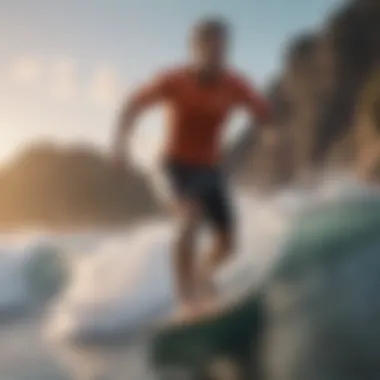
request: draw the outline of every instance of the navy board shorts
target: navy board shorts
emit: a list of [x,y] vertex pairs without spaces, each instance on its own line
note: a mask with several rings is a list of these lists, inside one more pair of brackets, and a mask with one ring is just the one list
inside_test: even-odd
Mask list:
[[172,194],[179,199],[190,199],[195,201],[201,208],[204,218],[214,229],[225,231],[229,231],[232,226],[232,209],[227,187],[221,170],[215,166],[191,165],[172,160],[167,160],[164,164],[164,172]]

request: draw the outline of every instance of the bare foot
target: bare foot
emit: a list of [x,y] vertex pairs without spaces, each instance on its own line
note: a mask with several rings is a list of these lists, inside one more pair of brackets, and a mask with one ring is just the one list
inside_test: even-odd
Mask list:
[[177,310],[175,314],[175,319],[183,320],[195,318],[198,315],[200,311],[198,302],[194,299],[187,299],[185,300],[181,300],[178,305]]

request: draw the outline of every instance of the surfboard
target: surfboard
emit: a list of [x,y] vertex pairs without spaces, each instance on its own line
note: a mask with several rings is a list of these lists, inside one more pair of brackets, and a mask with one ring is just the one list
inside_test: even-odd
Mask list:
[[232,366],[234,372],[246,371],[249,355],[252,349],[253,337],[259,330],[260,319],[259,310],[260,298],[257,291],[249,291],[236,300],[221,298],[205,311],[195,315],[184,313],[175,314],[163,325],[156,332],[152,340],[150,357],[154,367],[163,370],[173,367],[198,371],[204,373],[211,371],[221,371],[220,367],[228,366],[231,371]]

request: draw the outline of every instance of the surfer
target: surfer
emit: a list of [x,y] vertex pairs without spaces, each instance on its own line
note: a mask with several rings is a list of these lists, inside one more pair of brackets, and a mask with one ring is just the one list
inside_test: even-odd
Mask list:
[[[137,117],[148,108],[161,102],[167,106],[168,113],[166,143],[163,154],[162,165],[163,171],[172,191],[170,204],[178,219],[178,233],[173,244],[173,261],[178,298],[181,305],[195,310],[215,299],[216,291],[212,280],[215,269],[231,255],[234,241],[234,218],[224,177],[219,166],[220,162],[221,135],[223,125],[231,111],[237,108],[244,108],[261,125],[269,125],[270,115],[267,103],[256,90],[253,85],[229,66],[228,59],[230,32],[227,24],[221,19],[206,19],[197,23],[192,31],[190,42],[190,60],[187,64],[171,68],[162,72],[132,93],[122,110],[118,123],[114,143],[113,152],[117,165],[125,165],[126,140],[130,135]],[[197,270],[196,266],[196,237],[200,223],[207,221],[212,229],[212,247]]]

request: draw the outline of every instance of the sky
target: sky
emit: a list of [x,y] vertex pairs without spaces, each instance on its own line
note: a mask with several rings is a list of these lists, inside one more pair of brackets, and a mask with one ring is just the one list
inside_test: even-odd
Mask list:
[[[234,35],[231,61],[256,84],[262,87],[279,69],[284,48],[291,37],[301,32],[319,27],[328,13],[342,1],[336,0],[89,0],[0,0],[0,162],[9,157],[26,144],[41,140],[53,140],[62,143],[84,142],[105,148],[110,144],[115,117],[124,97],[140,83],[149,79],[157,70],[183,62],[187,56],[187,35],[192,24],[202,16],[219,15],[227,18],[233,26]],[[163,122],[162,116],[158,110],[146,115],[142,120],[136,139],[137,150],[141,151],[159,136]]]

